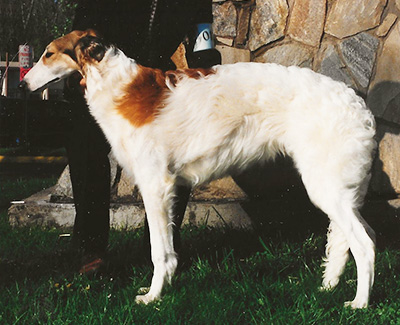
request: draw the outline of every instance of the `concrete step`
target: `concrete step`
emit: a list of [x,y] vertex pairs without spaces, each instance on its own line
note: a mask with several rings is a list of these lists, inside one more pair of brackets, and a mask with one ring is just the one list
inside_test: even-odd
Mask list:
[[[308,199],[270,199],[228,198],[216,200],[206,199],[201,196],[193,196],[189,202],[184,219],[184,224],[199,226],[205,225],[211,227],[227,227],[249,229],[254,228],[261,224],[284,224],[293,228],[300,224],[308,224],[309,230],[325,228],[328,222],[327,217],[310,203]],[[73,227],[75,215],[74,203],[51,202],[51,196],[54,191],[52,187],[34,195],[22,201],[13,202],[9,210],[9,221],[12,226],[28,226]],[[372,200],[367,200],[361,212],[363,216],[373,228],[382,229],[382,224],[393,225],[400,225],[400,199],[385,200],[380,198]],[[110,207],[110,223],[113,228],[122,229],[143,227],[145,212],[141,201],[136,202],[126,202],[112,203]]]
[[[52,202],[51,198],[54,188],[49,188],[33,195],[22,201],[13,201],[8,211],[10,224],[13,226],[39,226],[72,227],[74,222],[75,214],[74,204],[69,202]],[[235,228],[252,228],[252,223],[247,214],[240,205],[243,200],[231,200],[229,198],[218,201],[196,200],[190,200],[187,208],[183,224],[206,225],[212,227],[229,226]],[[118,229],[125,228],[137,228],[143,226],[145,214],[143,203],[139,200],[136,202],[127,202],[111,203],[110,210],[110,222],[111,226]]]

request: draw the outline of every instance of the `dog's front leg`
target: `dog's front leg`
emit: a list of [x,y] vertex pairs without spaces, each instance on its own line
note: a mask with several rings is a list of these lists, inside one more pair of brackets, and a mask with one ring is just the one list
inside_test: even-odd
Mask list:
[[154,267],[154,272],[149,292],[144,295],[137,295],[136,302],[146,304],[156,300],[160,299],[163,288],[167,281],[169,284],[177,266],[177,257],[173,246],[172,211],[174,182],[172,178],[164,175],[160,176],[153,176],[152,181],[144,184],[138,184],[142,195],[147,215],[150,233],[151,256]]

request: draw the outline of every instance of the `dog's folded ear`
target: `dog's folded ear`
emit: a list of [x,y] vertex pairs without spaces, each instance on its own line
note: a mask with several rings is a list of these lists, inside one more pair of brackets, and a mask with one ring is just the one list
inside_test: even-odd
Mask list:
[[85,55],[90,57],[99,62],[102,60],[105,54],[106,48],[105,46],[98,37],[90,36],[91,35],[84,37],[80,40],[81,46],[81,50]]

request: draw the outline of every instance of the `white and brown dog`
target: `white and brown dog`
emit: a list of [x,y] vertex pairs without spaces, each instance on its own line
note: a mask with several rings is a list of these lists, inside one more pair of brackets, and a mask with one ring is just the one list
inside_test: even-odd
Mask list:
[[104,46],[92,30],[73,32],[50,43],[39,61],[23,80],[31,92],[78,70],[86,80],[85,94],[90,111],[103,130],[118,161],[141,191],[148,217],[154,273],[149,293],[136,297],[137,302],[148,303],[160,298],[164,285],[171,280],[177,265],[177,258],[174,250],[171,225],[174,221],[171,211],[176,183],[184,183],[194,186],[233,172],[241,171],[251,164],[271,159],[281,153],[292,157],[301,176],[311,201],[329,216],[330,221],[322,288],[331,289],[337,285],[351,250],[356,262],[358,283],[355,299],[347,304],[354,308],[366,307],[374,278],[374,232],[359,214],[358,209],[363,201],[370,176],[370,169],[375,143],[374,139],[375,127],[374,118],[362,99],[346,86],[327,77],[299,67],[284,67],[276,64],[244,63],[216,66],[210,69],[192,69],[163,72],[141,66],[113,46]]

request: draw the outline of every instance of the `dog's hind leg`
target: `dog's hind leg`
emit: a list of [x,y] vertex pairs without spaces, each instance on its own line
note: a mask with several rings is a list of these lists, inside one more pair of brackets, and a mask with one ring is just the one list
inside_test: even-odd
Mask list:
[[154,267],[154,271],[150,289],[148,293],[144,295],[137,295],[136,302],[146,304],[161,298],[162,289],[166,283],[170,283],[177,266],[177,257],[173,246],[172,209],[174,184],[173,179],[163,175],[151,177],[151,181],[138,184],[143,198],[148,220],[150,233],[151,255]]
[[349,256],[349,245],[345,236],[335,221],[331,220],[329,227],[327,236],[326,253],[326,257],[323,263],[324,270],[323,275],[323,280],[321,290],[330,290],[334,288],[338,283],[340,277],[344,270],[347,261]]
[[353,301],[346,302],[345,305],[354,308],[364,308],[368,306],[369,295],[373,285],[374,277],[375,246],[374,237],[374,232],[367,224],[356,209],[352,207],[342,205],[341,209],[338,209],[337,214],[334,213],[329,215],[331,219],[336,221],[347,239],[351,251],[356,263],[357,269],[357,288],[356,295]]
[[[341,186],[335,188],[335,179],[318,179],[314,178],[315,182],[313,185],[319,184],[319,191],[316,191],[317,187],[312,187],[310,183],[311,178],[304,182],[311,200],[328,215],[332,223],[334,233],[330,234],[336,238],[329,238],[330,251],[328,255],[328,261],[327,268],[325,272],[323,286],[334,284],[338,281],[338,276],[342,273],[345,262],[345,252],[348,246],[355,260],[357,269],[357,290],[355,299],[344,304],[353,308],[363,308],[367,307],[370,293],[374,278],[375,244],[373,231],[359,213],[356,207],[354,196],[355,189],[345,188]],[[347,242],[347,246],[344,240],[345,238]],[[310,191],[311,188],[315,189]]]

